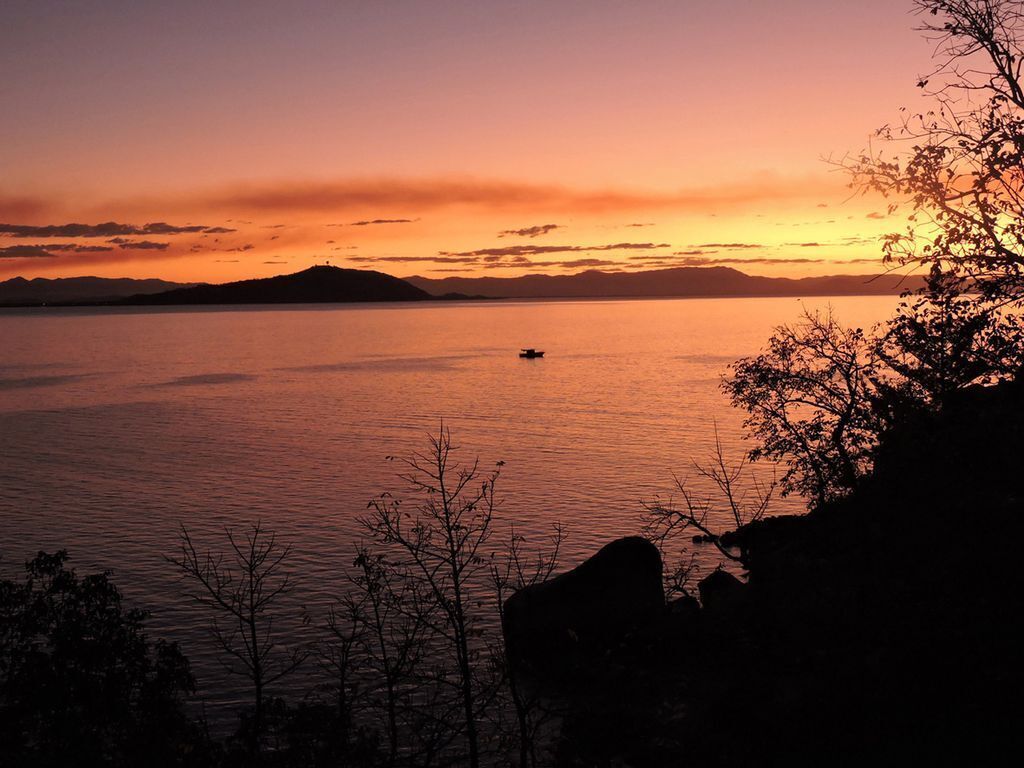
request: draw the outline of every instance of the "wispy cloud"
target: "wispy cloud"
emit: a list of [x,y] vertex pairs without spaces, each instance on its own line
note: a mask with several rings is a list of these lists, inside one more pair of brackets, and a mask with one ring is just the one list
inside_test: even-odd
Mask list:
[[646,250],[671,247],[666,243],[632,243],[625,242],[621,243],[589,246],[573,245],[520,245],[492,248],[487,248],[463,252],[440,252],[445,256],[466,256],[495,257],[541,255],[551,253],[574,252],[612,251],[617,250]]
[[161,221],[138,226],[110,221],[93,225],[77,223],[41,226],[0,223],[0,234],[16,237],[37,237],[41,238],[56,237],[106,237],[133,235],[166,235],[221,231],[235,231],[222,228],[211,228],[201,225],[174,226]]
[[[592,258],[559,261],[541,261],[539,262],[529,261],[518,263],[516,266],[532,269],[545,268],[575,269],[586,268],[594,268],[608,266],[622,266],[617,262],[608,260]],[[496,269],[505,267],[509,265],[499,263],[484,264],[484,269]]]
[[527,269],[548,268],[580,268],[618,265],[618,262],[590,257],[567,260],[534,261],[530,256],[598,251],[639,250],[650,250],[670,247],[665,243],[616,243],[590,246],[580,245],[519,245],[494,248],[487,248],[464,252],[441,252],[433,256],[348,256],[349,261],[360,264],[389,263],[428,263],[469,265],[488,270],[511,268]]
[[[347,179],[324,182],[300,181],[228,187],[206,194],[193,195],[177,204],[200,205],[205,210],[220,210],[232,212],[275,213],[295,212],[335,214],[340,211],[405,210],[419,213],[449,207],[468,207],[493,211],[543,211],[588,214],[663,209],[707,213],[757,203],[813,198],[825,191],[835,192],[834,181],[814,177],[784,178],[770,177],[743,183],[689,188],[672,191],[648,191],[617,188],[580,189],[557,185],[460,178],[406,179]],[[401,219],[378,219],[366,217],[365,222],[401,222]],[[167,206],[175,201],[165,200]]]
[[373,219],[371,220],[363,220],[352,222],[348,226],[364,226],[379,225],[402,224],[414,223],[420,219]]
[[82,253],[94,253],[109,252],[114,249],[108,246],[96,245],[60,244],[49,244],[44,247],[48,250],[61,252]]
[[113,248],[109,246],[69,244],[35,244],[31,245],[18,245],[6,247],[0,247],[0,258],[54,258],[62,254],[70,253],[81,254],[90,254],[112,252]]
[[592,257],[567,260],[556,260],[534,261],[527,254],[582,251],[591,250],[609,250],[601,246],[595,248],[564,246],[548,248],[524,246],[528,253],[521,253],[514,247],[503,249],[484,249],[479,252],[471,252],[463,254],[442,254],[435,256],[357,256],[349,257],[349,261],[361,264],[390,263],[429,263],[470,265],[487,270],[515,268],[529,270],[543,268],[591,268],[609,266],[621,266],[620,262]]
[[119,243],[118,247],[125,250],[155,250],[164,251],[168,249],[170,243],[166,242],[146,241],[125,241]]
[[748,264],[768,265],[777,264],[813,264],[824,263],[829,260],[821,258],[796,258],[774,257],[752,258],[695,256],[685,256],[678,259],[679,263],[688,266],[707,266],[731,264],[743,265]]
[[707,243],[689,246],[692,248],[707,249],[711,248],[720,249],[757,249],[766,247],[766,245],[754,243]]
[[46,258],[56,258],[58,254],[51,251],[46,250],[45,246],[33,245],[17,245],[19,246],[0,247],[0,259]]
[[480,258],[476,256],[349,256],[347,260],[356,263],[417,263],[421,262],[474,264],[479,263]]
[[517,229],[504,230],[498,233],[498,237],[513,236],[528,237],[533,238],[539,236],[545,235],[556,229],[562,228],[556,224],[543,224]]
[[860,258],[836,260],[818,257],[742,257],[703,255],[691,255],[695,252],[675,252],[670,258],[655,256],[650,257],[642,256],[633,256],[629,257],[631,261],[642,261],[647,265],[653,260],[659,260],[665,263],[672,262],[682,266],[746,265],[787,265],[810,264],[847,264],[880,263],[880,259],[874,258]]
[[113,250],[111,246],[71,244],[54,244],[19,245],[0,249],[9,252],[17,252],[22,249],[35,249],[44,250],[53,253],[90,253],[109,252]]

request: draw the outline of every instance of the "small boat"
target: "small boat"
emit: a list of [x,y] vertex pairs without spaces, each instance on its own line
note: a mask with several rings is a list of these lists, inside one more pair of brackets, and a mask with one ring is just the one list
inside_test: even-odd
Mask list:
[[519,354],[519,358],[526,358],[531,359],[542,358],[544,355],[544,351],[539,351],[532,348],[522,349]]

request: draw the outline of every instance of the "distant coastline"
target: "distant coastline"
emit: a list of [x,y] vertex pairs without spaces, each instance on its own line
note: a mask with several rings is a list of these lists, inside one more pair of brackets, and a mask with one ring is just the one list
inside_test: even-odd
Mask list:
[[33,307],[256,305],[352,303],[427,301],[630,299],[667,298],[744,298],[896,295],[919,287],[921,280],[890,275],[843,275],[793,279],[752,276],[728,267],[685,267],[626,273],[591,270],[571,275],[529,275],[511,278],[479,277],[471,278],[453,277],[437,279],[414,276],[402,279],[376,271],[317,266],[293,274],[221,284],[179,284],[158,280],[111,279],[92,277],[28,280],[17,278],[0,283],[0,308]]

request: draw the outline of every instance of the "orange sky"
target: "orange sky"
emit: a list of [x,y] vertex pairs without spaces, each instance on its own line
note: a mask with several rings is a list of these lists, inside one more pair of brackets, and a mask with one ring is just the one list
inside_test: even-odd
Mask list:
[[219,281],[294,271],[317,262],[432,276],[645,268],[678,264],[727,264],[758,274],[795,275],[874,271],[880,234],[901,227],[879,199],[850,198],[844,183],[820,158],[863,148],[872,130],[920,100],[914,78],[929,67],[930,48],[915,31],[909,5],[898,0],[665,2],[262,2],[96,3],[14,0],[0,30],[0,66],[5,115],[0,121],[0,277],[92,275]]

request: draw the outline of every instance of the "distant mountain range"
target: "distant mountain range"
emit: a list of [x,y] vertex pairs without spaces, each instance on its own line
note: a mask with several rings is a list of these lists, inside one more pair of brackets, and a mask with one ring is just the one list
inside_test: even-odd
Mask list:
[[593,270],[571,275],[527,275],[513,278],[491,277],[452,277],[437,279],[416,276],[404,278],[410,283],[434,295],[453,293],[490,297],[521,298],[677,297],[782,296],[896,295],[906,290],[921,287],[921,278],[902,278],[898,275],[842,275],[794,279],[753,276],[728,267],[679,267],[638,272],[607,272]]
[[55,303],[112,301],[126,296],[158,293],[194,285],[170,282],[157,279],[145,279],[82,277],[50,279],[44,278],[26,279],[19,276],[5,281],[0,281],[0,305],[37,305]]
[[400,301],[417,301],[441,298],[555,298],[788,296],[892,295],[920,286],[921,278],[901,279],[897,276],[832,276],[795,279],[752,276],[728,267],[686,267],[627,273],[588,271],[572,275],[529,275],[512,278],[480,277],[454,277],[434,279],[417,276],[401,279],[376,271],[317,266],[293,274],[221,284],[186,285],[159,280],[112,279],[92,277],[26,280],[18,277],[0,283],[0,305],[85,304],[153,305],[257,304]]

